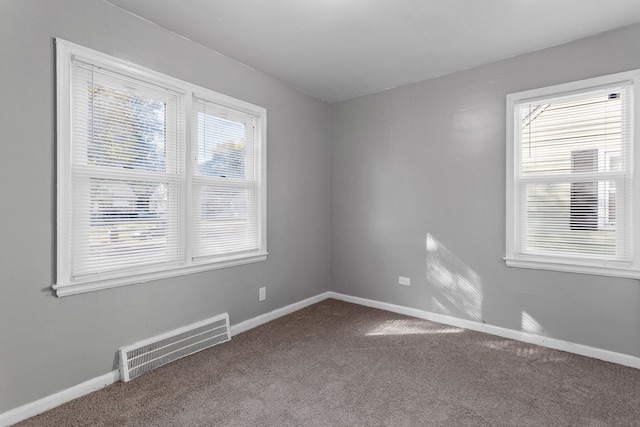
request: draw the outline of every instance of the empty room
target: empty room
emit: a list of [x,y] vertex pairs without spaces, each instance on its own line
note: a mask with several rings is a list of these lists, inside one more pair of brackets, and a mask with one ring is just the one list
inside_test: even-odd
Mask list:
[[640,172],[640,3],[636,0],[210,0],[0,0],[0,179],[0,426],[640,426]]

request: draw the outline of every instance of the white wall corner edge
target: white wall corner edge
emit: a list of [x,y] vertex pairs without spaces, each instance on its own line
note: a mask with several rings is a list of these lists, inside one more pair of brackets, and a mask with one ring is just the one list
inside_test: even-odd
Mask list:
[[365,306],[432,321],[439,323],[489,334],[518,341],[529,343],[553,349],[588,357],[629,367],[640,369],[640,357],[639,357],[557,339],[528,333],[474,321],[407,307],[333,292],[329,292],[328,297]]
[[115,383],[120,380],[120,370],[113,371],[71,387],[38,400],[24,405],[0,414],[0,426],[3,427],[9,426],[54,408],[70,401],[98,390]]

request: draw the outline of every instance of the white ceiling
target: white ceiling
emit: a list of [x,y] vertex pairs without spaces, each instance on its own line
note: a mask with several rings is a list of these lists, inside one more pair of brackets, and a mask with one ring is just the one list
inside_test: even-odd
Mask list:
[[335,102],[465,69],[592,35],[640,21],[640,0],[179,0],[105,0],[169,30],[276,78],[313,96],[329,102]]

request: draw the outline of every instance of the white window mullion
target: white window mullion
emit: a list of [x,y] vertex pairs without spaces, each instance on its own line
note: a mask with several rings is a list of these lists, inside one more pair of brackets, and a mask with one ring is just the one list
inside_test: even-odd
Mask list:
[[527,213],[526,204],[526,192],[523,183],[519,182],[517,185],[516,211],[517,215],[515,218],[514,228],[515,238],[514,252],[519,254],[522,252],[520,248],[524,248],[528,247],[527,235],[528,229],[527,231],[526,211]]
[[[626,181],[625,177],[622,177],[616,181],[616,231],[618,241],[622,241],[626,243],[620,247],[620,252],[618,255],[625,258],[632,259],[633,255],[633,250],[630,239],[631,237],[628,218],[630,218],[629,197],[627,194],[625,182]],[[622,212],[621,216],[618,212]]]
[[185,246],[184,255],[184,261],[187,265],[191,263],[193,259],[193,236],[195,232],[194,225],[194,214],[192,201],[194,197],[193,188],[193,170],[195,162],[194,142],[194,138],[197,138],[197,133],[194,129],[195,124],[194,119],[195,115],[193,105],[193,91],[186,94],[189,101],[186,103],[185,116],[185,121],[188,125],[185,130],[184,157],[183,165],[184,169],[182,187],[182,191],[184,195],[181,207],[184,219],[184,226],[182,232],[182,238]]
[[57,127],[56,180],[57,189],[56,208],[56,228],[57,282],[67,283],[71,275],[71,232],[70,212],[71,198],[70,184],[71,178],[71,144],[63,141],[71,141],[72,129],[71,125],[74,119],[73,106],[71,101],[72,97],[71,70],[71,49],[67,44],[58,42],[56,48],[57,57],[56,66],[57,85],[56,90],[57,95],[56,102]]

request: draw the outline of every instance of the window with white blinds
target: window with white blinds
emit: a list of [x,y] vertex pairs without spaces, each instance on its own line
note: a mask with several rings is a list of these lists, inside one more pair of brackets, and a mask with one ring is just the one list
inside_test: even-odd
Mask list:
[[53,287],[60,296],[262,260],[266,259],[264,156],[266,113],[263,109],[143,68],[62,40],[57,40],[58,119],[57,280]]
[[196,150],[193,172],[193,209],[194,213],[193,256],[199,259],[224,254],[248,252],[258,250],[260,243],[260,225],[258,219],[260,215],[259,195],[260,185],[260,146],[256,142],[256,136],[260,134],[259,122],[255,116],[230,109],[202,98],[194,98],[193,111],[194,146]]
[[637,165],[634,144],[634,125],[636,121],[634,105],[637,89],[634,83],[639,73],[631,72],[509,95],[507,101],[507,265],[627,277],[640,277],[637,251],[633,244],[637,242],[638,224],[635,192],[639,189],[633,168]]

